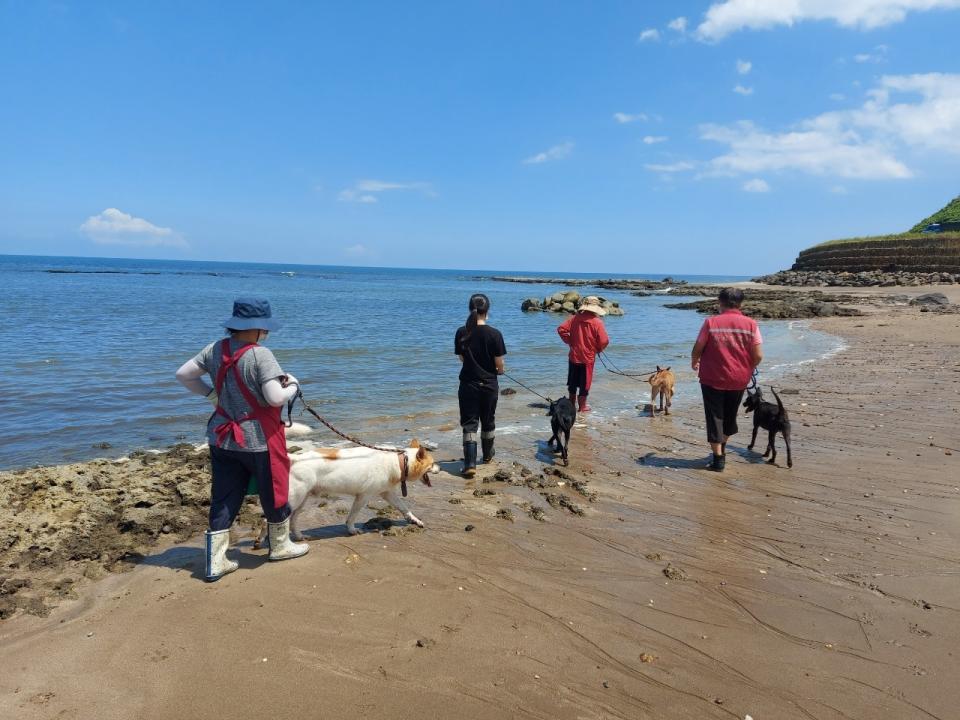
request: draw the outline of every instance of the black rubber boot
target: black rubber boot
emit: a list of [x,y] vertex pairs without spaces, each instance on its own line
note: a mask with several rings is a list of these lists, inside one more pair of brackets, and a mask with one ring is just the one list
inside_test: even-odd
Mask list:
[[484,463],[488,463],[492,461],[495,455],[494,442],[494,438],[487,439],[481,439],[482,453],[482,459]]
[[706,468],[710,470],[716,472],[723,472],[725,468],[725,455],[719,455],[713,454],[711,463]]
[[464,456],[463,471],[463,477],[468,478],[474,477],[476,473],[477,449],[477,445],[476,441],[463,442],[463,452]]

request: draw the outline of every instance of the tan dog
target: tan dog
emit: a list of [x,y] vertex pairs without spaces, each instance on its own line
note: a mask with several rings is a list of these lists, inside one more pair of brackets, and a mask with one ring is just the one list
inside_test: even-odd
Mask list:
[[655,416],[657,411],[656,400],[659,394],[660,410],[669,416],[672,403],[672,398],[674,394],[675,376],[669,367],[661,369],[658,365],[656,372],[647,379],[651,386],[651,417]]

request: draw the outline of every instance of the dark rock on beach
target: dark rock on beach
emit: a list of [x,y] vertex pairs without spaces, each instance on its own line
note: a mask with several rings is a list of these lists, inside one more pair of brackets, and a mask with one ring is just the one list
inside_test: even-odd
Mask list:
[[[864,313],[856,306],[868,304],[890,304],[895,298],[872,298],[848,294],[826,293],[820,291],[800,292],[788,290],[750,289],[745,292],[743,312],[752,317],[764,319],[798,319],[840,316],[859,316]],[[714,313],[718,311],[717,301],[713,299],[666,304],[665,307],[676,309],[691,309],[703,313]]]

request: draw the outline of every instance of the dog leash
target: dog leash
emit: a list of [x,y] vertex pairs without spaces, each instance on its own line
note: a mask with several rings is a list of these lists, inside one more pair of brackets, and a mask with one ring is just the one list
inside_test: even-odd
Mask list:
[[645,382],[651,377],[657,374],[657,370],[646,373],[628,373],[621,370],[610,360],[606,353],[601,351],[598,355],[604,368],[612,373],[633,379],[639,382]]
[[552,403],[551,399],[542,395],[526,385],[510,375],[504,371],[502,374],[509,379],[518,385],[527,390],[536,396],[544,400],[548,403]]
[[402,496],[406,497],[408,493],[407,488],[408,461],[405,450],[398,450],[394,448],[387,448],[371,445],[340,431],[315,411],[306,400],[298,383],[291,383],[297,387],[297,393],[287,402],[288,423],[285,423],[286,427],[292,427],[292,412],[295,402],[299,399],[304,409],[327,428],[340,437],[356,445],[381,452],[389,452],[397,454],[401,473],[401,488]]
[[758,385],[758,378],[759,372],[757,367],[755,367],[752,374],[750,383],[745,390],[749,391],[757,389]]

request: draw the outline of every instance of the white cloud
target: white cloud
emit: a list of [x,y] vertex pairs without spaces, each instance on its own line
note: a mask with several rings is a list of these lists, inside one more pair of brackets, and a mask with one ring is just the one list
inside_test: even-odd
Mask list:
[[637,40],[638,43],[651,42],[657,42],[660,38],[660,34],[658,30],[654,29],[646,29],[642,31]]
[[[868,93],[869,99],[859,110],[828,113],[818,118],[819,124],[829,127],[849,125],[864,131],[875,132],[879,137],[909,146],[960,155],[960,74],[929,73],[921,74],[882,77],[879,86]],[[905,95],[919,96],[919,101],[894,103],[893,96]]]
[[630,114],[619,112],[612,114],[615,121],[621,124],[626,124],[638,121],[644,121],[648,120],[648,116],[644,113]]
[[742,75],[746,75],[750,73],[752,69],[752,62],[738,59],[736,63],[736,69],[738,74]]
[[648,170],[661,173],[675,173],[693,170],[695,166],[692,163],[681,161],[669,164],[645,164],[644,167]]
[[752,193],[766,193],[770,191],[770,185],[764,180],[757,177],[746,182],[742,187],[744,191]]
[[732,126],[705,125],[701,129],[701,138],[727,145],[729,149],[727,153],[711,160],[708,174],[732,176],[765,172],[794,170],[811,174],[862,179],[906,178],[911,176],[910,170],[892,155],[882,142],[866,142],[855,130],[840,128],[816,128],[816,121],[808,121],[795,130],[781,133],[766,132],[749,122],[742,122]]
[[841,195],[849,194],[847,188],[841,185],[834,185],[829,188],[830,193]]
[[422,182],[402,183],[368,179],[358,181],[352,186],[341,191],[338,195],[338,200],[342,202],[354,202],[364,204],[371,204],[379,202],[379,193],[395,191],[412,191],[419,192],[429,197],[433,197],[436,195],[430,183]]
[[828,97],[832,100],[837,102],[842,101],[846,99],[845,95],[841,93],[833,93]]
[[554,146],[545,151],[539,153],[523,160],[523,164],[539,164],[550,161],[560,160],[565,158],[570,155],[574,147],[574,143],[570,141]]
[[738,84],[733,88],[733,92],[734,92],[743,96],[748,96],[752,95],[754,91],[752,87],[746,87],[742,85]]
[[647,135],[642,140],[644,144],[650,145],[665,142],[669,139],[665,136],[653,136]]
[[178,247],[186,247],[187,243],[181,236],[170,228],[156,226],[146,220],[125,213],[115,208],[109,208],[96,215],[89,217],[80,227],[80,231],[96,243],[153,247],[163,246]]
[[843,27],[868,30],[903,21],[908,12],[959,8],[960,0],[722,0],[711,5],[696,32],[699,39],[707,41],[717,41],[737,31],[748,29],[755,30],[772,28],[778,26],[791,26],[802,21],[819,21],[830,20]]
[[686,17],[678,17],[668,23],[668,28],[682,34],[686,32],[688,21]]
[[856,54],[853,59],[858,63],[872,63],[877,64],[885,61],[888,48],[887,45],[877,45],[872,53],[864,53]]

